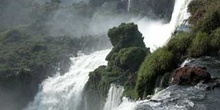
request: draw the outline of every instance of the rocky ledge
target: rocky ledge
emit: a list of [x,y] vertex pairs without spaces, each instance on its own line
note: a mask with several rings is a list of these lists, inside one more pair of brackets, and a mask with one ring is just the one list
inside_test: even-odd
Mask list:
[[219,88],[220,86],[220,79],[218,78],[211,78],[211,76],[209,72],[207,71],[206,67],[199,66],[195,67],[190,66],[186,66],[181,68],[176,69],[172,75],[171,83],[173,84],[184,85],[197,85],[199,83],[205,84],[207,85],[206,90],[212,90],[217,87]]

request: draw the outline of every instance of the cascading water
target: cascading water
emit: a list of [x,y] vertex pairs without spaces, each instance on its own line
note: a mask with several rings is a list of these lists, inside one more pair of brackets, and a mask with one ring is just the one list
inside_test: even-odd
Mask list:
[[127,10],[129,13],[131,5],[131,0],[128,0],[127,3]]
[[107,63],[105,60],[106,55],[108,54],[110,50],[104,50],[102,51],[98,51],[89,55],[83,55],[79,57],[75,57],[71,59],[73,64],[72,65],[68,73],[67,73],[62,76],[58,74],[55,76],[47,79],[41,84],[41,88],[39,92],[35,97],[34,101],[30,103],[26,109],[24,110],[79,110],[81,109],[77,108],[80,102],[82,94],[83,89],[88,79],[88,74],[96,68],[101,65],[106,65]]
[[121,97],[124,90],[124,87],[123,87],[119,85],[111,84],[111,86],[109,90],[107,100],[104,107],[104,110],[115,110],[116,106],[117,108],[118,106],[119,105],[121,101]]
[[[82,99],[82,92],[85,85],[88,79],[89,72],[92,71],[99,66],[107,64],[105,60],[106,55],[108,54],[110,50],[106,50],[102,51],[98,51],[90,55],[86,55],[74,58],[72,58],[73,65],[71,66],[70,71],[62,76],[58,75],[47,79],[41,84],[41,89],[35,97],[34,101],[29,104],[25,110],[81,110],[78,107]],[[155,50],[159,46],[164,45],[166,41],[170,38],[171,34],[175,29],[178,24],[185,19],[187,5],[191,0],[176,0],[174,9],[171,22],[169,24],[165,24],[161,21],[153,21],[145,18],[141,20],[130,20],[133,22],[137,23],[140,31],[145,37],[145,42],[146,46],[151,48],[151,50]],[[124,98],[122,103],[118,107],[114,107],[120,103],[120,98],[122,95],[122,87],[117,88],[117,87],[112,86],[109,91],[109,95],[107,101],[105,105],[105,110],[120,110],[134,110],[135,106],[141,103],[137,102],[132,102],[125,98]],[[128,5],[127,9],[130,10],[130,5],[131,0],[128,0]]]
[[144,19],[136,21],[134,22],[138,24],[139,30],[143,35],[144,37],[144,41],[147,47],[150,47],[151,51],[153,51],[159,47],[164,45],[171,36],[172,34],[175,30],[177,26],[181,24],[184,20],[188,18],[190,15],[191,14],[187,13],[187,7],[191,0],[175,0],[175,4],[171,19],[171,20],[168,24],[164,24],[163,21],[155,21],[144,18]]
[[[171,36],[174,31],[175,31],[176,27],[182,23],[186,18],[187,20],[190,15],[191,14],[187,13],[187,7],[191,0],[175,0],[175,4],[171,20],[169,24],[164,24],[161,22],[147,22],[146,19],[139,21],[137,23],[139,27],[139,29],[143,34],[145,37],[145,43],[147,47],[151,47],[151,51],[154,51],[159,46],[163,46]],[[159,102],[157,103],[152,102],[148,100],[143,101],[131,102],[127,100],[123,100],[123,101],[116,110],[144,110],[148,109],[150,110],[155,109],[162,110],[166,109],[169,110],[169,109],[165,107],[157,108],[154,106],[159,106],[160,104]],[[144,103],[144,104],[148,106],[139,106]],[[175,110],[179,108],[174,108],[171,110]],[[148,24],[148,26],[147,27],[143,24]],[[129,106],[131,108],[126,108]],[[160,93],[156,94],[157,95]]]

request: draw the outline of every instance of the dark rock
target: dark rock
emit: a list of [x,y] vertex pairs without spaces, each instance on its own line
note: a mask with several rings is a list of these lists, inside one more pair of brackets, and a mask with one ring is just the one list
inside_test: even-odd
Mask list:
[[207,84],[206,90],[214,90],[216,88],[220,88],[220,79],[218,78],[212,78]]
[[202,81],[204,83],[208,83],[211,79],[210,73],[205,69],[207,68],[201,67],[193,67],[187,66],[185,67],[180,68],[176,70],[175,70],[172,76],[171,84],[172,82],[172,84],[187,85],[195,85]]

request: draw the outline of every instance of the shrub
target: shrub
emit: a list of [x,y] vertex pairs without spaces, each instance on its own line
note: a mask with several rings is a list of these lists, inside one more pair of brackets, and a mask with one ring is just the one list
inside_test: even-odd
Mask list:
[[207,34],[202,32],[198,32],[193,40],[190,48],[189,49],[189,56],[192,57],[198,57],[206,55],[208,51],[209,48],[208,39],[209,41],[208,36]]
[[185,54],[187,49],[189,46],[191,42],[191,40],[189,36],[188,37],[188,33],[182,32],[177,33],[174,37],[171,38],[167,44],[168,50],[169,50],[176,54],[178,53],[183,55],[184,54]]
[[136,46],[139,47],[145,47],[145,43],[144,45],[142,34],[139,31],[137,25],[136,25],[133,23],[127,23],[129,24],[122,23],[119,27],[115,27],[109,30],[108,34],[108,38],[109,37],[111,42],[114,47],[118,45],[121,48]]
[[173,63],[174,61],[174,56],[172,52],[168,51],[168,49],[166,48],[159,48],[153,53],[147,56],[139,69],[138,73],[138,77],[136,85],[136,92],[137,98],[142,98],[152,93],[155,85],[155,81],[157,78],[157,76],[161,74],[162,76],[166,72],[172,69],[174,65]]
[[109,30],[108,35],[109,38],[111,42],[114,47],[108,55],[107,54],[106,60],[109,61],[111,60],[112,56],[113,55],[118,52],[121,51],[119,50],[123,48],[134,47],[140,47],[145,48],[145,44],[144,44],[142,35],[138,30],[138,26],[133,23],[127,23],[129,24],[122,23],[119,27],[115,27]]
[[198,19],[196,19],[196,23],[194,23],[194,27],[193,30],[194,32],[198,32],[200,31],[204,32],[208,34],[211,34],[212,32],[213,31],[219,27],[220,25],[220,12],[219,10],[220,8],[216,8],[218,9],[206,10],[204,10],[203,13],[202,17]]
[[199,9],[203,8],[204,4],[204,0],[194,0],[191,2],[190,3],[188,6],[188,10],[191,14],[195,14]]
[[117,60],[119,61],[114,61],[119,63],[118,66],[124,68],[122,69],[126,69],[130,70],[135,71],[137,70],[144,59],[149,51],[147,52],[148,51],[144,48],[135,47],[131,47],[129,48],[125,48],[120,50],[116,59]]

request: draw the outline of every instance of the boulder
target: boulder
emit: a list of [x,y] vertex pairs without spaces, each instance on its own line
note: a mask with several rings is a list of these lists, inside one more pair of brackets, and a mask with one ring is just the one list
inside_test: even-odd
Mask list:
[[172,84],[187,85],[195,85],[201,82],[206,83],[208,83],[211,79],[210,73],[207,71],[205,67],[194,67],[187,66],[180,68],[174,71],[173,75],[172,73],[172,78],[171,82]]

